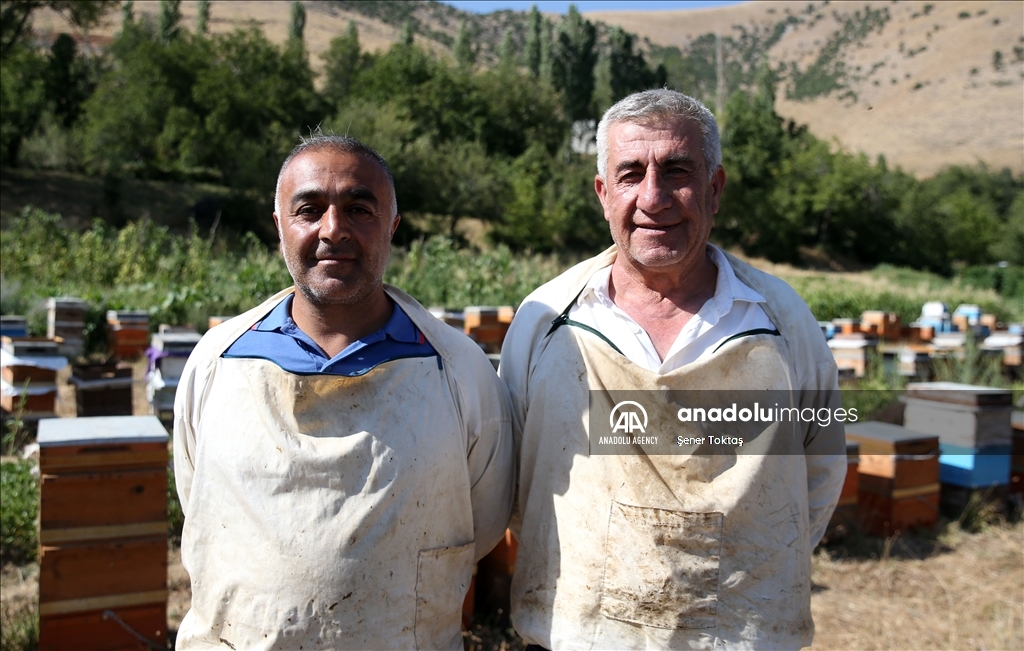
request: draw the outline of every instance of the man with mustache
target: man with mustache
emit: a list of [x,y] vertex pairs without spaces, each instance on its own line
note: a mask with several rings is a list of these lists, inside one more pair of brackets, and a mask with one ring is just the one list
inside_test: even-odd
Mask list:
[[482,351],[466,337],[431,315],[409,296],[382,281],[399,218],[392,175],[383,157],[352,138],[316,134],[296,147],[283,164],[277,183],[274,217],[282,253],[295,285],[246,313],[208,331],[189,359],[176,395],[174,432],[175,474],[183,511],[182,561],[192,580],[192,603],[176,638],[178,648],[287,649],[363,649],[462,648],[460,614],[474,564],[504,533],[511,505],[513,469],[508,396]]
[[[608,110],[597,128],[598,172],[594,183],[615,245],[534,291],[519,308],[504,342],[500,370],[510,392],[520,474],[512,529],[520,541],[512,587],[512,618],[516,629],[529,644],[548,649],[796,649],[811,642],[810,589],[811,551],[822,535],[839,495],[846,469],[844,428],[813,422],[741,422],[750,445],[647,449],[634,441],[631,451],[605,457],[594,446],[600,426],[607,429],[616,409],[628,403],[614,392],[631,391],[632,406],[642,400],[664,436],[694,432],[676,418],[676,408],[705,406],[716,395],[774,396],[800,408],[838,409],[837,369],[814,317],[790,287],[711,246],[708,240],[726,181],[715,117],[699,101],[666,88],[629,95]],[[728,425],[715,423],[705,433],[731,441]],[[635,421],[648,428],[647,411]],[[688,396],[674,405],[670,393]],[[595,406],[611,408],[595,418]]]

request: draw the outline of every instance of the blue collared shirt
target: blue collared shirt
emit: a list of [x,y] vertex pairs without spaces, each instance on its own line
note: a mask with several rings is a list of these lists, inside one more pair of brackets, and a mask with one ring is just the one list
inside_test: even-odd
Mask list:
[[349,376],[361,376],[379,365],[396,359],[440,356],[403,310],[396,303],[390,318],[383,328],[352,343],[332,359],[305,333],[297,326],[291,316],[293,295],[289,295],[265,317],[235,341],[223,354],[223,358],[256,358],[271,361],[287,371],[299,375],[323,374]]

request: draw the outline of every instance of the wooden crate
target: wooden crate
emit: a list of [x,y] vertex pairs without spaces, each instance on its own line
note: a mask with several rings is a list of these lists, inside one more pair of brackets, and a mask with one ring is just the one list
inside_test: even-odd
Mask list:
[[9,384],[17,388],[23,386],[25,382],[45,384],[56,384],[57,371],[28,365],[10,365],[2,367],[2,378]]
[[77,365],[72,368],[71,382],[76,388],[76,402],[78,417],[129,415],[133,414],[132,375],[132,368],[128,365],[109,363],[107,364]]
[[44,393],[32,394],[22,397],[21,395],[15,396],[10,396],[6,395],[0,396],[0,406],[5,411],[12,414],[20,411],[26,414],[52,414],[55,410],[57,390],[55,386],[53,389]]
[[157,645],[166,645],[167,497],[167,432],[155,417],[125,416],[46,420],[40,421],[40,576],[39,581],[40,649],[74,649],[82,651],[140,648],[140,642],[117,623],[118,618]]
[[97,609],[66,614],[48,614],[40,616],[40,629],[46,631],[46,637],[40,639],[40,651],[80,651],[87,640],[90,651],[151,651],[151,647],[142,643],[115,620],[113,614],[132,629],[162,648],[166,645],[166,608],[164,604],[150,604],[146,605]]
[[871,535],[888,536],[915,528],[933,528],[938,520],[940,496],[940,484],[936,483],[932,485],[897,491],[888,496],[862,490],[858,496],[858,515],[862,529]]
[[978,448],[1011,444],[1011,390],[944,382],[909,383],[905,395],[904,425],[911,429],[939,436],[942,443],[968,448]]

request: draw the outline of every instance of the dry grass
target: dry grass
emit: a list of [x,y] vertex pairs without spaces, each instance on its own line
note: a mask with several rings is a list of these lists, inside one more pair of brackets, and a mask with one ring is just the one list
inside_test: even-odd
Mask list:
[[936,541],[908,541],[897,539],[888,546],[895,557],[884,559],[884,552],[873,558],[842,558],[842,552],[820,550],[814,560],[813,581],[817,589],[811,601],[817,631],[812,649],[866,650],[871,649],[1024,649],[1024,523],[1009,526],[992,526],[979,534],[966,534],[954,524]]

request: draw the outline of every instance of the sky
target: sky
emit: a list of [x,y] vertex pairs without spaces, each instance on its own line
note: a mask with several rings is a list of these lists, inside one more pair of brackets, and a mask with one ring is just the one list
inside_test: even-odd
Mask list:
[[567,13],[570,4],[575,4],[578,10],[583,13],[598,11],[641,11],[695,9],[737,4],[741,0],[587,0],[583,1],[537,0],[441,0],[446,4],[465,10],[483,14],[505,9],[520,11],[528,11],[535,3],[541,12],[563,14]]

